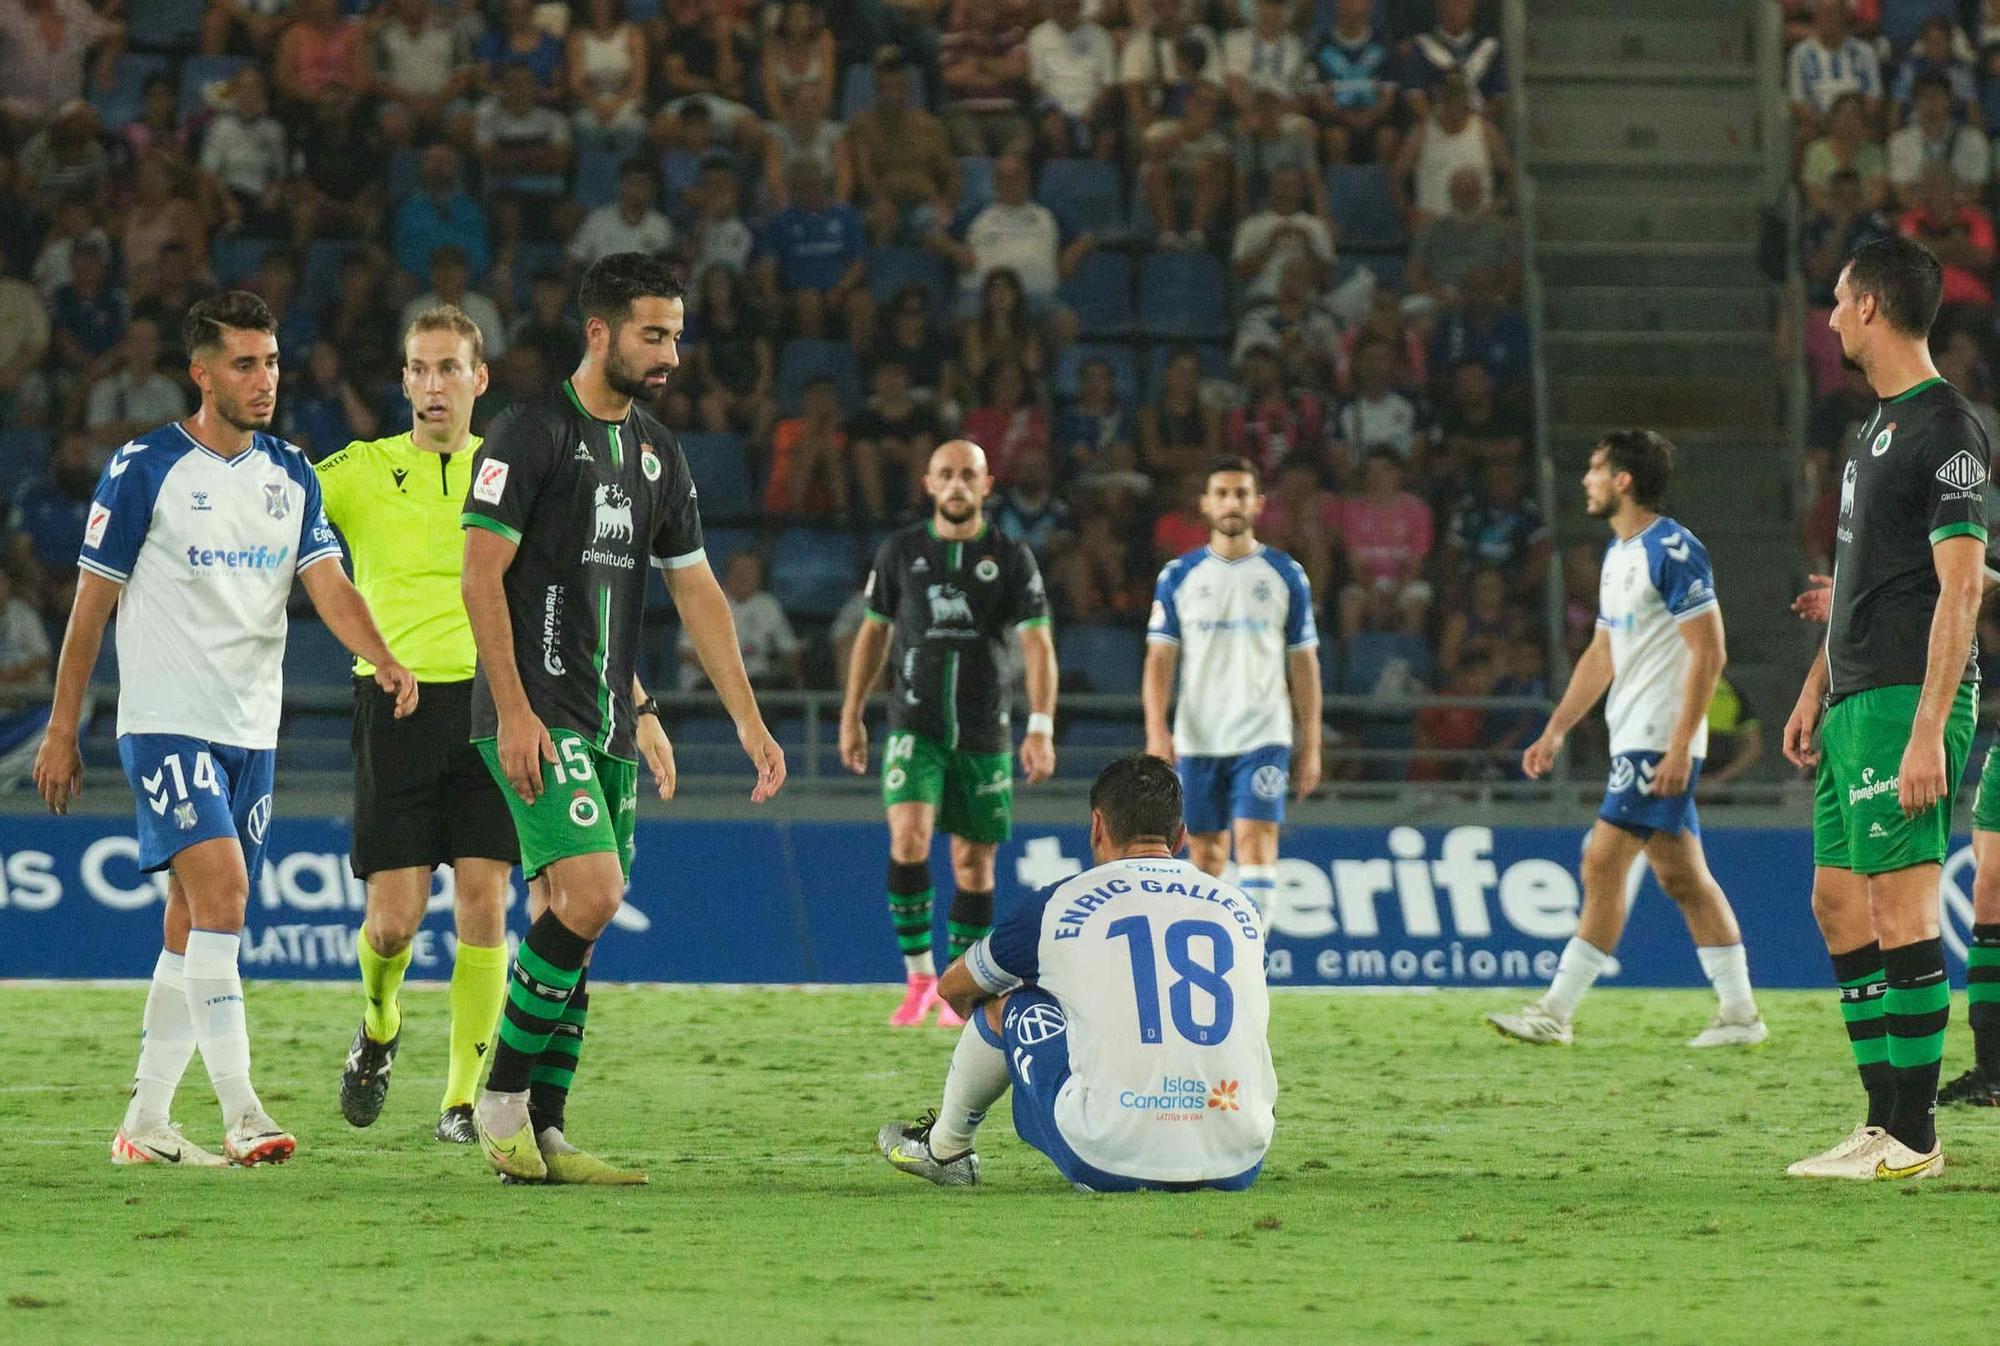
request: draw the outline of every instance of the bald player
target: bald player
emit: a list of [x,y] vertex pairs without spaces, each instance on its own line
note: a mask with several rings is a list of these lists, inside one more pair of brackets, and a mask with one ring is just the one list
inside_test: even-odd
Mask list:
[[1053,721],[1057,691],[1057,663],[1044,584],[1030,549],[993,529],[982,510],[992,485],[984,450],[968,440],[954,440],[934,450],[923,482],[935,506],[930,520],[895,532],[880,546],[867,581],[865,620],[850,659],[840,730],[841,760],[857,775],[869,767],[869,743],[862,710],[888,659],[891,675],[882,787],[890,835],[887,901],[906,972],[906,996],[889,1021],[895,1027],[920,1026],[935,1007],[941,1027],[962,1027],[963,1021],[937,993],[932,914],[935,887],[928,864],[935,830],[950,833],[954,891],[948,918],[949,956],[954,959],[993,928],[996,847],[1011,835],[1013,767],[1006,648],[1009,629],[1019,633],[1030,712],[1019,753],[1029,783],[1043,782],[1054,772]]

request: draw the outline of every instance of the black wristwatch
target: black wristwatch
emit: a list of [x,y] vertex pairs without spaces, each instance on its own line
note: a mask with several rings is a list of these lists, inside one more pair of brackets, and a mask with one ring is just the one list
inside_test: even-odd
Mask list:
[[655,697],[649,696],[635,707],[635,717],[652,716],[657,719],[662,719],[659,703]]

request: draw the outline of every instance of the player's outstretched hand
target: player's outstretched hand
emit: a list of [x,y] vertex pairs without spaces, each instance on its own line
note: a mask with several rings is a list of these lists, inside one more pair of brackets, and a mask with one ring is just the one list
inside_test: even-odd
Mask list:
[[677,784],[677,767],[671,742],[657,716],[643,715],[638,718],[634,733],[635,743],[655,781],[659,798],[664,801],[672,800]]
[[1782,745],[1784,755],[1796,768],[1807,769],[1816,767],[1821,756],[1813,742],[1822,712],[1821,703],[1816,699],[1801,699],[1794,709],[1785,726]]
[[1823,625],[1829,623],[1832,586],[1831,576],[1810,573],[1807,577],[1808,587],[1795,598],[1791,605],[1791,611],[1801,619]]
[[551,737],[542,721],[531,710],[516,718],[502,717],[499,726],[496,747],[503,774],[517,795],[528,804],[533,805],[542,792],[543,779],[542,764],[557,762],[557,753]]
[[1662,756],[1656,767],[1652,792],[1655,797],[1678,797],[1686,791],[1692,770],[1691,753],[1686,749],[1674,749],[1670,747]]
[[1055,774],[1056,756],[1051,735],[1043,733],[1031,733],[1024,736],[1020,750],[1020,760],[1029,784],[1041,784]]
[[418,682],[407,667],[392,659],[376,666],[374,677],[380,687],[395,698],[394,717],[398,719],[405,718],[416,711],[419,698]]
[[1898,802],[1905,816],[1914,818],[1946,798],[1947,788],[1946,758],[1941,734],[1918,733],[1911,737],[1902,756],[1898,782]]
[[37,753],[33,769],[33,778],[39,793],[53,813],[60,815],[66,814],[70,801],[82,792],[82,767],[76,737],[49,733],[44,739]]
[[1296,798],[1302,800],[1310,796],[1322,782],[1322,759],[1319,750],[1299,754],[1293,764],[1292,775]]
[[787,777],[787,768],[782,749],[762,722],[758,721],[753,726],[739,731],[739,742],[757,769],[757,782],[751,793],[752,803],[763,803],[775,796],[781,789]]
[[1530,780],[1539,780],[1551,770],[1565,743],[1566,735],[1550,730],[1546,731],[1524,750],[1521,763],[1523,772]]
[[858,716],[850,720],[843,716],[839,731],[839,755],[844,766],[853,774],[861,775],[867,773],[869,758],[869,743],[865,724]]

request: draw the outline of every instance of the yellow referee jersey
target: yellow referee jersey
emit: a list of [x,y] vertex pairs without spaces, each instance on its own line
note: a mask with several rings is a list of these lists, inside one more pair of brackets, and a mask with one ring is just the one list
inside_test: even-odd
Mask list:
[[[460,522],[480,438],[472,435],[456,454],[442,455],[416,447],[410,432],[351,445],[316,464],[326,515],[346,539],[356,586],[366,600],[389,647],[421,682],[458,682],[473,678],[477,651],[460,592],[465,541]],[[356,675],[371,676],[374,665],[356,658]]]

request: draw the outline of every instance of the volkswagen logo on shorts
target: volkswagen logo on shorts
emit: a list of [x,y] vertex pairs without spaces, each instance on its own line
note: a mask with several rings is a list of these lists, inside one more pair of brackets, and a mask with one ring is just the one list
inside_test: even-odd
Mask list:
[[253,843],[262,844],[265,838],[272,811],[272,796],[268,792],[253,804],[246,818],[246,830]]
[[1612,793],[1623,793],[1633,786],[1635,779],[1635,769],[1632,759],[1621,755],[1612,759],[1607,789]]
[[1275,765],[1267,765],[1258,769],[1252,776],[1251,784],[1253,792],[1258,798],[1269,801],[1275,801],[1283,796],[1287,783],[1287,773],[1285,769]]
[[1026,1006],[1015,1019],[1014,1034],[1022,1044],[1032,1046],[1048,1040],[1063,1033],[1067,1025],[1059,1008],[1048,1003],[1034,1003]]
[[587,828],[597,824],[601,813],[596,802],[587,792],[578,791],[573,798],[568,810],[568,815],[573,824],[579,827]]

